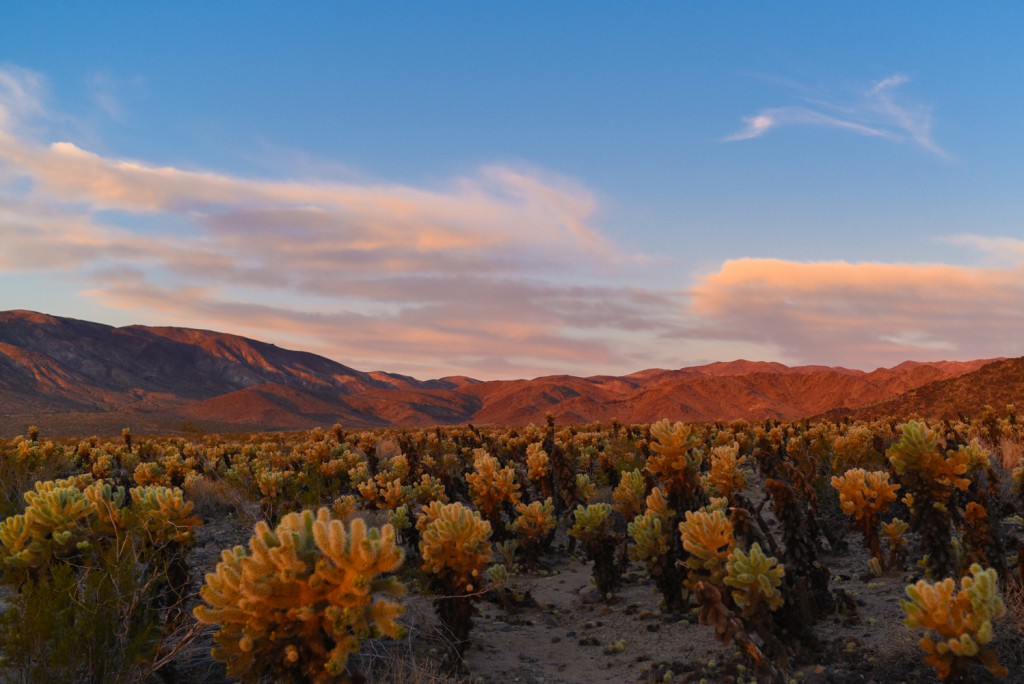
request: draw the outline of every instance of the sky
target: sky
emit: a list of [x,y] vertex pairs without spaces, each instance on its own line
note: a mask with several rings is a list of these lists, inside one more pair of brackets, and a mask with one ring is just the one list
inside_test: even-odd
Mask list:
[[482,379],[627,373],[741,358],[865,369],[916,361],[1020,356],[1024,334],[1024,110],[1024,4],[994,2],[981,11],[959,3],[543,2],[19,3],[5,8],[0,28],[0,310],[24,309],[117,325],[171,325],[229,332],[317,353],[361,370],[383,370],[427,378],[464,374]]

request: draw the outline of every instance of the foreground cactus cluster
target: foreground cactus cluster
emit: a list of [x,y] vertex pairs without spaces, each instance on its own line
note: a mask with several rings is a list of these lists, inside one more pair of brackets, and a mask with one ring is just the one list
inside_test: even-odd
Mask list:
[[971,566],[969,575],[961,578],[959,591],[952,577],[933,584],[923,579],[905,589],[909,600],[901,600],[901,605],[907,617],[905,621],[908,626],[928,630],[919,642],[926,655],[924,660],[934,667],[940,679],[961,681],[967,677],[967,665],[972,660],[981,663],[994,675],[1002,677],[1008,675],[1008,670],[999,663],[997,653],[990,645],[994,636],[993,621],[1004,616],[1006,609],[997,585],[998,577],[994,569],[984,570],[977,564]]
[[333,682],[346,673],[349,656],[359,650],[359,639],[387,636],[396,639],[403,633],[395,620],[402,607],[389,598],[404,592],[404,587],[392,577],[381,577],[400,568],[404,553],[396,546],[394,528],[370,528],[358,517],[348,525],[332,518],[327,508],[320,508],[315,515],[310,511],[287,514],[273,530],[264,522],[258,523],[248,549],[240,546],[223,552],[215,573],[208,574],[201,593],[207,605],[198,607],[194,613],[202,622],[219,625],[214,656],[227,664],[228,674],[253,683],[268,675],[279,681]]

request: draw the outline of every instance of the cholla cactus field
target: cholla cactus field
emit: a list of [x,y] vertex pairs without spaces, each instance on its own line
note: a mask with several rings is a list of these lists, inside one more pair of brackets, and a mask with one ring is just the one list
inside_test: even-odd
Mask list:
[[321,429],[298,433],[176,437],[125,433],[109,438],[47,440],[38,428],[0,443],[0,682],[51,681],[347,682],[351,681],[746,682],[831,681],[992,681],[1024,671],[1024,463],[1009,462],[1024,440],[1016,415],[989,411],[983,423],[910,421],[688,424],[667,419],[653,425],[544,425],[513,429],[458,427],[418,431]]

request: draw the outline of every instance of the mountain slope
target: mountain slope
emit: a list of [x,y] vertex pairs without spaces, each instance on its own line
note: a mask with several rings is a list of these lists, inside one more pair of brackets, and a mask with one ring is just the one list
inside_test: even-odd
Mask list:
[[972,372],[936,381],[911,389],[889,400],[849,411],[832,411],[825,415],[832,418],[847,415],[856,419],[872,419],[888,416],[903,418],[918,416],[928,418],[955,419],[961,416],[968,418],[976,417],[987,405],[1001,410],[1008,404],[1024,407],[1024,357],[992,362]]
[[295,429],[338,422],[350,427],[413,426],[465,423],[517,425],[542,422],[549,412],[561,423],[603,421],[646,422],[668,417],[681,420],[796,419],[837,409],[850,410],[890,400],[906,391],[977,370],[985,361],[921,363],[912,362],[870,372],[820,366],[792,367],[770,362],[732,361],[675,370],[651,369],[624,376],[579,377],[560,375],[533,379],[484,382],[459,376],[423,381],[394,373],[359,371],[322,357],[224,333],[182,328],[131,326],[121,328],[25,311],[0,312],[0,435],[23,431],[28,423],[44,424],[50,434],[104,430],[120,423],[148,431],[173,431],[185,423],[213,430]]

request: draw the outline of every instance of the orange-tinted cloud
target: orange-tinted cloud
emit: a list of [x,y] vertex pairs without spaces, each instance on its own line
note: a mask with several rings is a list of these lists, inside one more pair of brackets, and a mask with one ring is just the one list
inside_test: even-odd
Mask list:
[[866,368],[892,364],[904,359],[979,358],[1020,354],[1018,341],[1024,333],[1024,268],[967,267],[937,264],[904,264],[827,262],[803,263],[774,259],[741,259],[728,261],[717,271],[704,277],[690,290],[691,312],[697,319],[701,335],[774,344],[785,354],[806,363],[837,363]]
[[0,197],[9,200],[0,211],[0,238],[17,253],[0,257],[0,271],[61,271],[81,284],[80,294],[112,308],[130,311],[141,322],[218,328],[321,352],[354,366],[423,373],[475,371],[490,376],[496,368],[521,374],[600,370],[631,371],[640,358],[670,366],[675,355],[661,344],[679,324],[665,313],[679,310],[679,295],[627,284],[632,263],[593,225],[598,206],[593,194],[575,182],[533,169],[489,166],[435,188],[383,183],[349,183],[251,179],[197,169],[178,168],[90,152],[71,142],[48,143],[24,127],[44,112],[41,79],[28,83],[14,73],[6,89],[0,84]]

